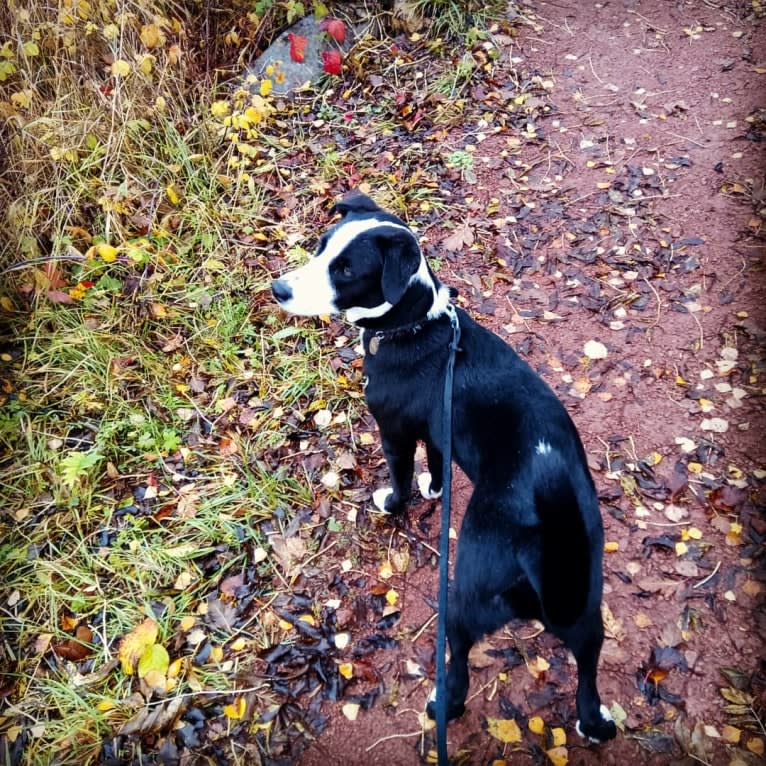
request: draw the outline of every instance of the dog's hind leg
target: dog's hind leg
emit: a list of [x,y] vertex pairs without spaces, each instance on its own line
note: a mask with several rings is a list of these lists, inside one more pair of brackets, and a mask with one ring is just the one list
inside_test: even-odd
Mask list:
[[391,482],[391,487],[380,488],[373,493],[373,500],[376,506],[382,511],[393,514],[402,513],[411,493],[411,487],[414,470],[414,459],[416,444],[416,440],[406,436],[397,436],[381,431],[382,446],[390,474]]
[[[507,623],[516,616],[538,616],[538,608],[529,605],[528,593],[536,604],[532,590],[525,581],[509,541],[498,535],[491,522],[488,529],[483,518],[477,527],[475,520],[485,510],[477,508],[476,491],[467,510],[458,544],[458,549],[453,582],[449,595],[446,628],[451,655],[447,675],[447,697],[448,717],[452,719],[462,714],[469,685],[468,656],[471,648],[476,641]],[[427,709],[433,718],[433,704]]]
[[616,727],[607,708],[602,705],[597,687],[597,666],[603,639],[603,626],[600,610],[595,609],[582,616],[573,627],[563,630],[552,629],[572,652],[577,662],[578,682],[576,697],[578,720],[576,728],[579,734],[597,743],[612,739],[616,734]]

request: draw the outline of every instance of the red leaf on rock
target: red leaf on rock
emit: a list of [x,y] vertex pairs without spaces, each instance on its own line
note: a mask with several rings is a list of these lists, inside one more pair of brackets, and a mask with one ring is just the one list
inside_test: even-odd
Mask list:
[[288,33],[288,38],[290,46],[290,56],[293,61],[300,63],[304,62],[305,54],[305,49],[308,42],[308,38],[304,36],[296,35],[292,33]]
[[344,23],[340,19],[326,18],[320,23],[320,29],[326,33],[340,44],[344,43],[346,36],[346,32]]
[[337,51],[323,51],[322,54],[324,72],[331,75],[341,75],[341,67],[342,61],[341,54]]

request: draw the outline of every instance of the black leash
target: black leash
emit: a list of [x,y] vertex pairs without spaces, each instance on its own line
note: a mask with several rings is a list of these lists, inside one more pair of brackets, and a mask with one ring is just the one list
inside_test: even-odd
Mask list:
[[438,766],[449,766],[447,743],[446,643],[446,623],[448,592],[449,548],[449,538],[451,503],[452,453],[452,399],[455,359],[458,349],[461,332],[456,310],[450,302],[446,310],[452,329],[452,334],[444,382],[443,401],[442,451],[443,465],[442,488],[442,517],[440,537],[438,620],[436,648],[436,724],[437,756]]

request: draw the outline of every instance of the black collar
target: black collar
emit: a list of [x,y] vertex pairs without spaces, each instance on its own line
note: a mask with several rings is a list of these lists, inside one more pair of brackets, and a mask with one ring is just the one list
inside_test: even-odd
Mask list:
[[388,329],[373,330],[370,328],[363,328],[365,335],[365,341],[367,338],[367,332],[371,333],[367,342],[369,353],[374,356],[377,352],[381,341],[394,341],[412,337],[416,335],[428,326],[434,323],[447,318],[448,314],[445,312],[433,318],[425,317],[415,322]]

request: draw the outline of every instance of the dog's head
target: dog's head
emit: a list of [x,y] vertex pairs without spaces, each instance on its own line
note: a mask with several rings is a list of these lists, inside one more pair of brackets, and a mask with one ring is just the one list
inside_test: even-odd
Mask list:
[[435,316],[442,312],[449,298],[448,290],[440,285],[427,266],[415,236],[402,220],[382,209],[369,197],[357,192],[333,206],[331,213],[340,213],[342,220],[320,237],[316,255],[304,266],[286,274],[272,283],[272,291],[279,305],[290,313],[307,316],[344,312],[351,322],[381,317],[398,304],[413,285],[428,291],[433,299],[429,315]]

